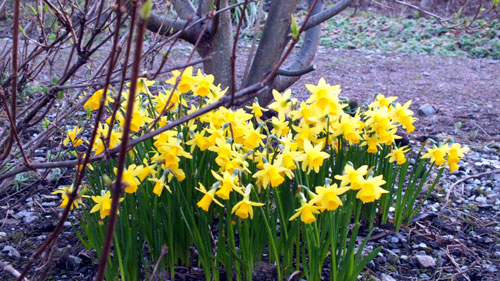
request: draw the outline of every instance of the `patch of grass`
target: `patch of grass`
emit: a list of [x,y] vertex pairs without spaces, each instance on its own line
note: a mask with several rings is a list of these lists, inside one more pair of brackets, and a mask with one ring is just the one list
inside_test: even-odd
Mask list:
[[489,22],[482,20],[475,21],[470,29],[466,31],[453,30],[446,28],[433,19],[418,18],[420,19],[392,18],[380,15],[362,13],[353,17],[343,14],[336,16],[326,23],[323,28],[322,45],[343,49],[379,50],[383,52],[392,52],[432,54],[451,56],[464,56],[478,58],[500,59],[500,22],[496,20]]

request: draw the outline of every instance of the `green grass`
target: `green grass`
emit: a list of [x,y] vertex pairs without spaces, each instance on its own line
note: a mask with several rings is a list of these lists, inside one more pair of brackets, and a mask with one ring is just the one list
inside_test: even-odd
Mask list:
[[500,21],[494,20],[489,22],[482,20],[476,20],[468,31],[447,29],[435,20],[422,18],[416,19],[394,18],[378,15],[362,13],[352,17],[345,15],[339,15],[324,24],[321,45],[344,49],[379,50],[383,52],[415,53],[420,54],[433,54],[449,56],[465,56],[475,58],[481,58],[500,59]]

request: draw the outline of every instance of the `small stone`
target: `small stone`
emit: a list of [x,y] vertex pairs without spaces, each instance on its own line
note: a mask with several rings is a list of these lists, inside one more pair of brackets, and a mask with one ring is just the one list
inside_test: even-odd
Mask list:
[[82,259],[76,256],[70,255],[68,255],[68,260],[69,264],[74,270],[78,270],[82,262]]
[[483,268],[484,269],[489,272],[492,273],[494,273],[498,271],[498,268],[497,270],[496,266],[490,264],[486,264],[482,266]]
[[399,239],[396,237],[392,237],[391,239],[391,243],[395,243],[393,244],[399,243]]
[[419,113],[425,116],[429,116],[434,114],[436,113],[436,109],[431,105],[429,104],[425,104],[419,107]]
[[42,205],[44,207],[54,207],[58,204],[55,202],[42,202],[41,206]]
[[479,196],[475,198],[475,201],[482,204],[486,204],[487,199],[485,199],[487,198],[483,196]]
[[384,273],[382,273],[382,281],[396,281],[396,279],[395,279],[391,276]]
[[65,226],[63,227],[71,227],[72,225],[72,223],[68,221],[65,221],[63,225]]
[[0,238],[2,238],[8,235],[6,234],[8,233],[3,232],[0,232]]
[[409,257],[406,255],[401,255],[400,259],[406,261],[408,261]]
[[427,249],[427,245],[426,244],[422,242],[423,243],[420,243],[416,246],[419,248],[423,249]]
[[38,215],[34,212],[30,212],[26,210],[24,210],[14,214],[15,219],[16,218],[19,219],[23,218],[24,223],[29,224],[30,224],[38,220]]
[[434,258],[430,256],[426,255],[416,255],[416,257],[418,261],[422,266],[426,268],[429,267],[434,267],[436,266],[436,262]]
[[22,257],[21,256],[20,254],[14,247],[7,245],[2,250],[2,252],[8,252],[8,256],[10,257],[17,258],[17,259]]

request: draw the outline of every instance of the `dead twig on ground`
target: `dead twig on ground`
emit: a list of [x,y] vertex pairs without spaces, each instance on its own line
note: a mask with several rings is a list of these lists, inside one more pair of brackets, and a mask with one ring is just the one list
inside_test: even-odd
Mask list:
[[500,173],[500,169],[496,169],[494,170],[488,171],[471,175],[468,176],[457,181],[453,184],[450,187],[447,192],[445,199],[446,200],[441,209],[444,209],[449,203],[450,195],[453,190],[457,185],[466,181],[469,179],[481,177],[487,175],[498,173]]

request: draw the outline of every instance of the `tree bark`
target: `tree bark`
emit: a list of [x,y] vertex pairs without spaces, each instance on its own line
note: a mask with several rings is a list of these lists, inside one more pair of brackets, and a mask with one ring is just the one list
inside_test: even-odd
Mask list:
[[[259,45],[248,76],[247,81],[244,82],[244,87],[259,82],[261,82],[279,61],[288,41],[288,37],[290,32],[291,16],[294,13],[298,0],[272,0],[271,5],[261,41]],[[270,91],[258,96],[259,104],[266,105],[273,99]]]
[[[285,69],[286,70],[294,71],[308,67],[313,61],[319,45],[321,32],[321,23],[311,28],[306,31],[301,49],[295,58]],[[295,83],[301,76],[293,76],[289,77],[283,76],[278,76],[274,84],[275,88],[279,91],[283,91]],[[323,9],[323,1],[318,1],[313,11],[312,12],[312,16],[319,14]],[[309,9],[313,4],[314,0],[308,0]]]
[[[233,87],[231,73],[231,63],[230,59],[232,51],[233,41],[233,37],[231,17],[230,11],[229,10],[217,15],[213,20],[212,32],[207,40],[210,41],[199,48],[198,52],[202,57],[211,56],[211,59],[205,62],[203,66],[205,73],[213,74],[215,79],[215,84],[221,84],[222,88]],[[228,6],[228,0],[218,0],[216,3],[218,10]]]

